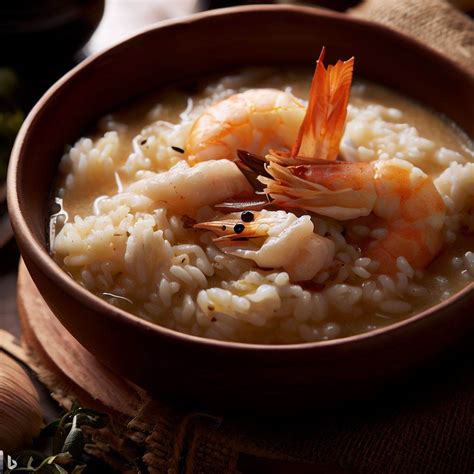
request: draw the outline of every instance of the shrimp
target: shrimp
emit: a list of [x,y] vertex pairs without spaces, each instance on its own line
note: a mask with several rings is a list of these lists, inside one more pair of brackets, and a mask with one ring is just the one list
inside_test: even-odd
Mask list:
[[240,148],[259,154],[265,154],[272,148],[289,150],[297,137],[298,131],[305,113],[305,106],[295,97],[290,93],[274,89],[251,89],[242,93],[236,94],[211,106],[198,118],[192,128],[185,147],[188,154],[188,162],[195,163],[210,160],[229,159],[234,160],[236,150]]
[[[272,205],[286,209],[301,209],[339,220],[350,221],[348,228],[351,238],[360,245],[363,254],[378,261],[380,273],[392,274],[398,271],[397,258],[403,256],[414,269],[423,269],[439,253],[442,242],[442,230],[446,212],[445,205],[432,180],[423,172],[406,161],[395,159],[365,163],[336,161],[344,126],[353,70],[353,59],[325,68],[323,64],[324,48],[317,63],[311,87],[309,102],[306,114],[291,152],[271,151],[264,158],[240,152],[238,157],[248,169],[261,171],[258,181],[264,185],[263,192],[272,199]],[[371,237],[357,238],[357,226],[364,228]]]
[[[266,169],[271,177],[260,177],[259,180],[267,186],[265,190],[273,199],[272,204],[288,209],[303,209],[340,220],[351,220],[349,227],[350,237],[360,245],[364,255],[379,262],[378,273],[393,274],[399,271],[397,264],[398,257],[403,256],[414,269],[424,269],[440,251],[442,243],[442,232],[446,210],[445,205],[431,178],[418,168],[406,161],[398,159],[367,163],[337,162],[324,164],[320,163],[285,167],[271,161]],[[362,238],[357,236],[357,226],[369,228],[368,235]]]
[[309,215],[299,217],[281,210],[277,211],[262,210],[258,212],[231,213],[217,220],[195,224],[195,228],[213,231],[218,236],[213,242],[225,253],[254,261],[259,267],[268,269],[281,268],[287,272],[292,281],[304,281],[312,279],[319,271],[330,265],[334,257],[335,247],[332,241],[313,232],[314,226]]
[[183,160],[169,170],[140,180],[132,184],[126,191],[136,195],[145,196],[155,204],[160,203],[173,212],[180,214],[189,214],[201,207],[213,205],[240,194],[249,194],[254,191],[235,163],[226,160],[204,162],[191,167]]

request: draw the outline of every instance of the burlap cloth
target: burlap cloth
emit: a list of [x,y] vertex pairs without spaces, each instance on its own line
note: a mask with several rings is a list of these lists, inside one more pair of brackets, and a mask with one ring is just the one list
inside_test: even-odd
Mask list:
[[[344,406],[315,406],[308,408],[307,413],[291,418],[264,418],[253,412],[246,415],[217,417],[202,413],[193,413],[158,401],[148,402],[133,420],[115,420],[116,431],[105,430],[95,434],[93,443],[88,446],[89,451],[113,464],[122,472],[137,472],[137,467],[144,466],[151,472],[168,473],[328,473],[472,473],[474,468],[474,350],[469,342],[460,349],[424,368],[411,379],[373,395],[363,402],[348,403]],[[379,21],[412,35],[446,54],[474,72],[473,56],[474,34],[472,20],[442,0],[369,0],[349,13]]]
[[365,0],[362,4],[351,10],[351,14],[382,23],[392,28],[414,37],[442,53],[447,55],[474,74],[474,29],[473,20],[452,5],[459,5],[474,12],[474,0],[453,0],[449,2],[442,0]]
[[131,420],[118,420],[115,425],[125,427],[113,434],[109,429],[93,434],[93,443],[88,446],[88,452],[104,459],[122,472],[135,473],[140,462],[152,473],[182,474],[207,473],[283,474],[307,474],[311,473],[330,474],[360,473],[413,474],[472,473],[474,465],[474,349],[470,339],[465,344],[404,381],[383,389],[364,400],[347,402],[346,406],[332,406],[317,404],[307,409],[305,413],[291,417],[264,417],[256,413],[218,417],[203,413],[188,412],[158,401],[149,402],[143,406],[138,416]]

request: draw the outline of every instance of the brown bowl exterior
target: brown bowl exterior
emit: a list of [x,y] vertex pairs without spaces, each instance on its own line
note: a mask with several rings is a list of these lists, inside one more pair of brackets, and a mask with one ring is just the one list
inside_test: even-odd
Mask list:
[[49,90],[28,117],[15,144],[9,172],[9,203],[13,226],[23,257],[32,276],[47,303],[66,328],[92,353],[108,367],[149,390],[228,405],[251,403],[281,406],[332,396],[347,398],[399,372],[413,367],[448,345],[474,326],[470,308],[474,302],[473,284],[441,304],[404,321],[371,333],[333,341],[281,346],[249,345],[208,340],[182,334],[150,324],[112,306],[87,291],[72,280],[50,258],[46,245],[46,225],[49,214],[49,195],[60,157],[66,144],[73,142],[103,114],[126,102],[161,86],[181,79],[248,65],[288,65],[292,63],[312,65],[323,45],[327,46],[328,62],[355,55],[357,74],[396,89],[429,105],[452,118],[470,134],[474,133],[471,113],[474,108],[474,79],[452,62],[419,43],[384,27],[337,14],[309,8],[282,6],[260,6],[221,10],[159,24],[82,63]]

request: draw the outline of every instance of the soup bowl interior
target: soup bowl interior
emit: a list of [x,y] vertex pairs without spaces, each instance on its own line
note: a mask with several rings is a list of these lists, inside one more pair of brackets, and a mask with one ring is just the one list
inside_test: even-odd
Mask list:
[[263,6],[221,10],[156,25],[82,63],[49,90],[28,117],[15,144],[9,174],[9,206],[16,237],[29,271],[47,303],[66,328],[92,353],[108,367],[149,390],[227,404],[250,402],[279,406],[282,400],[309,400],[315,397],[350,396],[420,362],[453,341],[473,325],[472,318],[466,317],[466,308],[474,302],[472,285],[439,305],[391,326],[371,333],[332,341],[294,345],[268,346],[211,341],[182,334],[153,325],[112,306],[85,290],[61,270],[49,256],[46,227],[50,213],[50,196],[59,160],[66,146],[84,134],[104,114],[162,86],[192,78],[245,66],[266,65],[289,68],[297,64],[312,67],[323,45],[327,47],[327,63],[355,55],[357,75],[393,88],[430,106],[449,117],[473,135],[474,127],[470,115],[473,108],[473,78],[450,61],[419,43],[384,27],[341,15],[308,8]]

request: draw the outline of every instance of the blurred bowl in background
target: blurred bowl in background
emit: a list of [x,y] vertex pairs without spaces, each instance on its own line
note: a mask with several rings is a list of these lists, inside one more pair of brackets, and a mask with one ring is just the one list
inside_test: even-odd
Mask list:
[[21,64],[26,62],[42,63],[46,57],[58,57],[73,54],[79,50],[88,40],[100,22],[104,11],[105,0],[1,0],[0,5],[0,61],[5,64]]

